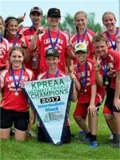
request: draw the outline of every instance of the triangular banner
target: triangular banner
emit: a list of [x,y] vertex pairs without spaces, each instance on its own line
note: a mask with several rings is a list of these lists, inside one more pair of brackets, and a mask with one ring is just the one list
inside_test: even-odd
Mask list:
[[46,130],[48,135],[54,144],[58,144],[61,143],[61,138],[62,136],[65,119],[67,113],[68,101],[70,93],[71,85],[71,79],[69,76],[65,76],[65,77],[56,78],[41,80],[34,81],[28,82],[25,83],[25,90],[36,111]]

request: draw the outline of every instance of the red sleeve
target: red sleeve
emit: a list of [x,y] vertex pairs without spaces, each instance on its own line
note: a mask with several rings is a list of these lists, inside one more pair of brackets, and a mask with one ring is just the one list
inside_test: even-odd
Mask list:
[[117,73],[118,70],[119,72],[120,70],[120,53],[118,51],[110,50],[109,49],[109,53],[114,57],[114,67]]
[[96,83],[96,76],[95,65],[93,61],[92,66],[92,68],[90,73],[91,85],[95,85]]

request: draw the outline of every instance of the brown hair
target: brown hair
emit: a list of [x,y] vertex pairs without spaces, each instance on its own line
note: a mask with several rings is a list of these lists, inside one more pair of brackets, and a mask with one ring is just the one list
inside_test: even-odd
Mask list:
[[[74,16],[74,20],[76,20],[76,16],[80,14],[84,15],[87,20],[87,14],[83,11],[79,11],[77,12],[76,12]],[[78,33],[78,27],[76,25],[76,30]]]
[[84,15],[87,20],[87,14],[83,11],[79,11],[77,12],[76,12],[74,16],[74,20],[76,20],[76,16],[80,14]]
[[105,37],[104,33],[100,33],[98,32],[93,38],[92,42],[94,42],[92,43],[98,42],[102,40],[103,41],[107,44],[108,43],[107,40],[106,35]]
[[108,11],[104,13],[102,17],[102,21],[104,21],[104,17],[109,14],[113,16],[116,21],[116,18],[114,13],[110,11]]
[[[13,52],[16,51],[20,51],[22,54],[24,58],[24,55],[23,48],[19,47],[20,46],[16,46],[14,47],[10,50],[9,57],[9,64],[10,62],[10,58]],[[24,61],[22,64],[23,68],[24,68]],[[11,63],[10,65],[10,69],[12,67]]]

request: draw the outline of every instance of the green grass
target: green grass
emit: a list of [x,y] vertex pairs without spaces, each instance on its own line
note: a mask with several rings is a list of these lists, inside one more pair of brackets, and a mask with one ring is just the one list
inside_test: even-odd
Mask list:
[[[95,149],[89,149],[88,144],[84,144],[79,142],[79,138],[73,138],[71,144],[69,144],[58,146],[53,145],[45,143],[38,143],[36,139],[37,138],[28,138],[27,141],[23,142],[16,142],[12,137],[11,139],[6,141],[2,140],[0,143],[0,149],[1,147],[0,154],[0,160],[41,160],[46,159],[50,160],[57,159],[62,160],[67,159],[72,160],[119,160],[120,158],[120,150],[116,148],[111,145],[105,144],[108,139],[110,133],[106,125],[104,118],[102,114],[102,107],[100,108],[99,117],[98,135],[98,139],[99,147]],[[79,129],[74,120],[72,116],[75,106],[76,105],[72,105],[71,110],[70,117],[71,125],[71,129],[74,134],[78,134]],[[32,130],[36,131],[36,125],[34,125]]]

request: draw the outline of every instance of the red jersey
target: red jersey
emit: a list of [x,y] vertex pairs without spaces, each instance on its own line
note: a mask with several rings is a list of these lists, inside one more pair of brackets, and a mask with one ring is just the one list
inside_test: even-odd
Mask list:
[[108,41],[108,45],[109,49],[117,50],[116,39],[116,35],[119,34],[120,34],[120,29],[118,28],[116,28],[116,33],[111,35],[109,35],[108,31],[105,31],[104,33]]
[[92,41],[94,35],[95,37],[95,33],[92,31],[88,29],[86,31],[86,35],[84,32],[82,35],[78,36],[78,33],[74,34],[71,38],[71,42],[75,45],[74,46],[79,42],[81,41],[82,42],[86,43],[88,47],[88,52],[90,57],[94,52]]
[[9,45],[8,41],[4,38],[2,38],[2,42],[0,42],[0,68],[5,67],[6,67],[6,61],[8,60],[9,54]]
[[[81,65],[77,64],[76,65],[75,69],[76,75],[81,85],[80,96],[78,101],[80,102],[78,103],[89,103],[91,99],[91,87],[94,85],[96,85],[96,78],[95,69],[94,65],[95,65],[93,60],[89,59],[85,62],[85,63]],[[96,94],[95,104],[101,103],[100,102],[101,100],[98,94]],[[84,80],[84,85],[83,83]]]
[[[38,80],[43,79],[53,78],[58,77],[62,77],[66,75],[62,72],[62,71],[58,70],[56,71],[57,75],[55,74],[50,74],[49,72],[45,72],[37,76],[39,77],[37,78]],[[57,72],[58,72],[58,73],[57,74]]]
[[[56,49],[59,51],[59,56],[60,54],[59,58],[60,60],[58,64],[58,68],[62,71],[65,72],[66,61],[67,51],[67,46],[69,38],[69,35],[68,34],[64,32],[59,30],[60,31],[55,32],[51,31],[50,30],[51,42],[50,40],[50,38],[48,34],[48,30],[46,30],[45,33],[41,34],[38,39],[37,44],[36,46],[38,47],[40,55],[40,72],[42,73],[48,70],[48,68],[45,58],[45,53],[48,48],[52,48],[51,41],[52,41],[53,45],[54,44],[56,43],[55,48]],[[56,39],[57,40],[57,44],[56,41]]]
[[36,31],[36,29],[35,28],[31,26],[32,27],[23,27],[19,32],[20,35],[22,35],[28,48],[29,48],[30,43],[32,38]]
[[[28,54],[32,55],[33,53],[30,48],[30,44],[31,40],[33,37],[36,31],[36,29],[35,28],[31,26],[32,27],[24,27],[19,31],[19,35],[20,33],[22,35],[22,39],[26,45],[27,46],[27,50]],[[39,72],[39,68],[33,69],[32,64],[33,60],[32,62],[32,58],[34,57],[30,56],[28,61],[28,58],[26,62],[25,60],[25,66],[33,71],[35,76],[37,77],[37,76]],[[38,54],[40,53],[37,51],[35,51],[39,53]],[[39,56],[38,57],[39,59]]]
[[[0,105],[2,107],[6,109],[13,110],[17,111],[24,112],[28,111],[28,101],[22,90],[22,88],[21,84],[20,85],[18,89],[17,88],[18,95],[15,95],[16,91],[15,85],[13,79],[13,77],[10,71],[11,70],[5,70],[0,73],[0,87],[2,90],[2,99]],[[33,78],[33,73],[32,71],[28,69],[24,69],[22,75],[22,77],[20,83],[21,83],[28,81],[31,81]],[[16,81],[18,82],[18,81],[20,74],[20,69],[16,69],[15,71],[14,69],[14,73]]]
[[17,34],[14,38],[7,38],[6,36],[6,40],[7,39],[9,43],[9,47],[11,48],[15,46],[19,46],[20,48],[21,44],[21,35]]
[[[100,70],[103,75],[104,75],[104,69],[106,64],[107,68],[107,77],[108,75],[111,79],[111,83],[110,87],[114,89],[115,89],[115,82],[116,76],[116,72],[120,71],[120,56],[119,52],[115,51],[111,49],[109,51],[108,49],[108,54],[106,58],[101,58],[100,64],[101,66],[101,70]],[[112,72],[109,71],[111,70]]]

